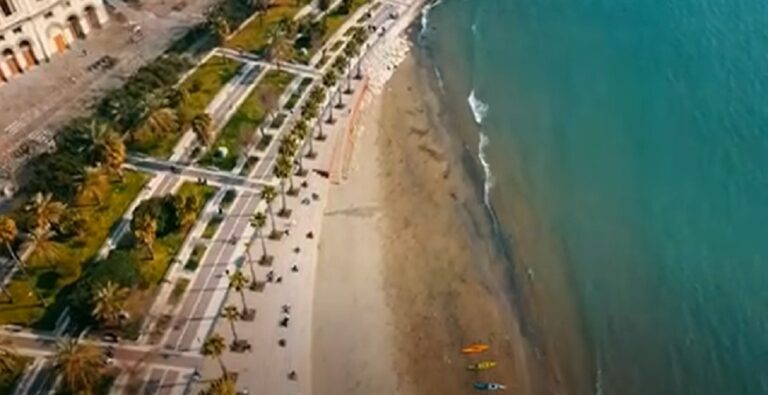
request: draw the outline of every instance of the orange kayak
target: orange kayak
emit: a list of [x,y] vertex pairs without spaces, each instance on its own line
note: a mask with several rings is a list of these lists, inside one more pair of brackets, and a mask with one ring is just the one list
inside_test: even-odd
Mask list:
[[489,349],[491,347],[487,344],[481,343],[474,343],[462,348],[461,352],[465,354],[471,354],[480,353],[485,351]]

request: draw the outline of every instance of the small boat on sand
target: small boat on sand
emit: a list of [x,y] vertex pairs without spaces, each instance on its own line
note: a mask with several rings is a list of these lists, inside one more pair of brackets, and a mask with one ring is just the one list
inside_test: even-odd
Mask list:
[[465,354],[471,354],[480,353],[485,351],[489,349],[491,347],[487,344],[481,343],[474,343],[460,349],[462,350],[460,351]]
[[506,386],[502,384],[490,382],[476,382],[472,385],[476,390],[489,391],[503,390],[506,389]]
[[496,362],[491,360],[487,360],[489,361],[483,361],[476,363],[468,365],[467,368],[468,370],[475,371],[487,370],[492,368],[496,366]]

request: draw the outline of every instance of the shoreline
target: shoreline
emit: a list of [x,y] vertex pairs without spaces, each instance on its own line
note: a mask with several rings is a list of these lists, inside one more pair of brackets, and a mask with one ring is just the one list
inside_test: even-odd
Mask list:
[[[354,154],[352,175],[348,182],[331,190],[323,224],[313,334],[313,389],[317,394],[334,393],[465,393],[477,379],[507,383],[517,393],[552,393],[535,351],[524,336],[509,296],[496,280],[506,271],[497,261],[494,241],[488,238],[491,225],[478,216],[483,209],[462,162],[465,155],[456,149],[458,141],[440,128],[438,100],[426,83],[416,56],[412,52],[399,66],[380,93],[366,106],[360,140]],[[462,345],[480,340],[491,343],[493,349],[481,358],[461,356],[459,349]],[[489,372],[470,373],[465,365],[484,359],[495,359],[499,367]],[[355,383],[345,390],[339,382]],[[344,316],[357,318],[340,323]],[[333,277],[344,271],[342,279]]]

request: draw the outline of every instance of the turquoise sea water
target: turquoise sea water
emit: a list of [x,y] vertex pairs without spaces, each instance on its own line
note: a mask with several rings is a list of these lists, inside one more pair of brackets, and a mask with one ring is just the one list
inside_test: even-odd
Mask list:
[[[525,252],[517,263],[526,270],[535,286],[552,293],[542,304],[575,308],[579,321],[567,323],[539,311],[542,326],[570,325],[587,350],[587,373],[598,383],[589,391],[608,394],[692,394],[697,395],[768,394],[768,2],[756,0],[444,0],[430,11],[422,43],[438,69],[448,101],[478,122],[468,142],[477,147],[482,132],[489,142],[482,151],[493,176],[490,200],[509,236],[512,248]],[[525,224],[516,216],[525,207]],[[556,285],[558,272],[567,283]]]

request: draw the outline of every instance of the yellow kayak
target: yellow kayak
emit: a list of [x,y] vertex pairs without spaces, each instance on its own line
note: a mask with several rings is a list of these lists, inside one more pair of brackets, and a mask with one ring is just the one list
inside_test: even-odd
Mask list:
[[485,351],[489,349],[491,347],[487,344],[481,343],[475,343],[467,346],[461,349],[461,352],[465,354],[469,354],[480,353]]
[[473,371],[487,370],[492,368],[496,366],[496,362],[494,361],[483,361],[477,363],[468,365],[466,369]]

